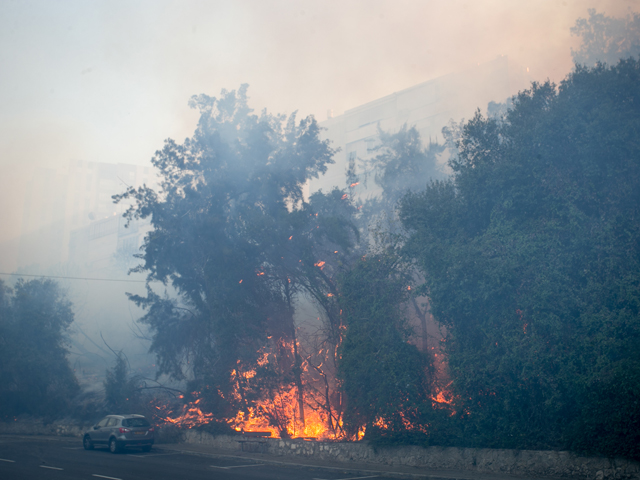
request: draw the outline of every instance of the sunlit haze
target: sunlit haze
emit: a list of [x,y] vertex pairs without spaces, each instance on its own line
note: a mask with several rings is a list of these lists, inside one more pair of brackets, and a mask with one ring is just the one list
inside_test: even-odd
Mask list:
[[[217,95],[222,88],[232,89],[249,82],[252,107],[286,114],[294,111],[323,120],[330,108],[335,114],[423,81],[504,55],[529,69],[533,79],[561,80],[571,67],[570,48],[578,43],[569,30],[578,17],[586,17],[588,7],[612,15],[624,15],[638,5],[638,1],[575,1],[546,0],[534,2],[501,1],[295,1],[172,2],[156,1],[136,2],[5,1],[0,4],[0,56],[2,68],[0,98],[0,196],[2,204],[0,242],[6,242],[20,233],[24,180],[33,166],[58,167],[71,159],[145,165],[167,136],[180,140],[192,133],[197,117],[187,106],[190,95],[202,93]],[[15,268],[11,252],[1,252],[1,268]]]

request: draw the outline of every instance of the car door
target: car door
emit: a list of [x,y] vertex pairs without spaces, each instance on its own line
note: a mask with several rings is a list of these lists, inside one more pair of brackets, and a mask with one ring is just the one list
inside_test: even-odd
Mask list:
[[115,417],[110,417],[108,422],[104,428],[101,430],[105,430],[105,434],[104,441],[107,442],[111,435],[113,433],[117,435],[116,431],[119,424],[119,418]]
[[91,439],[95,445],[95,443],[105,443],[108,437],[106,437],[107,432],[106,430],[106,426],[110,419],[110,417],[105,417],[99,421],[94,427],[90,434]]

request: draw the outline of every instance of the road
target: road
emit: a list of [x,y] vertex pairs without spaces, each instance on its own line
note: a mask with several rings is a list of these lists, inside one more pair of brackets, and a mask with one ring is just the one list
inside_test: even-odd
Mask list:
[[205,456],[162,449],[159,445],[148,454],[132,448],[118,454],[112,454],[106,449],[97,448],[92,451],[84,451],[80,439],[8,436],[0,436],[0,479],[5,480],[23,479],[60,480],[66,479],[91,480],[107,479],[116,480],[180,480],[184,479],[229,480],[249,479],[262,480],[278,479],[287,480],[352,480],[369,478],[381,480],[399,477],[359,473],[320,467],[263,463],[254,459],[217,456]]

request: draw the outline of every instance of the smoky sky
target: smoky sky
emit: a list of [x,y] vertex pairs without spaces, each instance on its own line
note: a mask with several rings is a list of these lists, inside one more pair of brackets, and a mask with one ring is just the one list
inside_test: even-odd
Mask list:
[[222,88],[232,89],[249,82],[252,107],[273,112],[311,114],[324,121],[328,108],[337,113],[444,74],[505,55],[529,70],[533,79],[559,81],[571,70],[571,49],[579,43],[569,32],[578,17],[587,17],[589,7],[614,17],[640,10],[639,0],[537,0],[533,3],[518,0],[332,1],[161,1],[2,1],[0,5],[0,197],[0,243],[19,234],[24,181],[35,166],[58,167],[73,159],[146,165],[167,136],[180,140],[194,132],[197,114],[186,106],[190,95],[204,93],[217,96]]

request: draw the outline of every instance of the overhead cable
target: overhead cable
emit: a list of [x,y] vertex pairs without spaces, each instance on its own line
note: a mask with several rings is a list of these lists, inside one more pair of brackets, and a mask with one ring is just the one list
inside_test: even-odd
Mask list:
[[48,278],[64,279],[75,280],[103,281],[119,282],[134,283],[145,283],[145,280],[139,280],[117,279],[100,278],[80,277],[59,276],[49,275],[34,275],[28,274],[10,273],[0,272],[0,275],[4,275],[25,277]]

